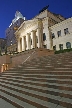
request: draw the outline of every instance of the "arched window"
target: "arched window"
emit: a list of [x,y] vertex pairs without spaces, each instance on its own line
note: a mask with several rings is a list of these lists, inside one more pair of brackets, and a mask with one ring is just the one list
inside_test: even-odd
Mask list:
[[69,49],[71,48],[71,43],[69,42],[66,43],[66,48]]

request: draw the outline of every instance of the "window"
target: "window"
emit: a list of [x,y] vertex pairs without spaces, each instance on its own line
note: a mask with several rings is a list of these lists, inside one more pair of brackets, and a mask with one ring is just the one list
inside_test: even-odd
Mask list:
[[47,45],[43,45],[45,49],[46,47],[47,49]]
[[11,31],[8,31],[8,35],[10,32]]
[[56,50],[56,46],[57,45],[53,46],[53,50]]
[[38,37],[36,35],[36,40],[38,44]]
[[16,50],[17,52],[17,47]]
[[61,36],[61,30],[57,32],[58,37]]
[[56,37],[55,36],[53,32],[52,35],[52,39]]
[[47,40],[46,39],[46,36],[44,32],[43,34],[43,41]]
[[69,49],[71,48],[71,43],[69,42],[66,43],[66,48]]
[[68,28],[66,28],[65,30],[64,28],[64,33],[65,35],[69,33]]
[[2,49],[5,49],[5,46],[3,46]]
[[59,44],[60,51],[61,50],[63,50],[63,44]]
[[31,46],[32,44],[32,38],[31,40]]

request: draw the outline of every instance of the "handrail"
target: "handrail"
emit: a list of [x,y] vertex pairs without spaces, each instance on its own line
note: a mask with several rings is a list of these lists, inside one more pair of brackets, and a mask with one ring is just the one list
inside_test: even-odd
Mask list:
[[31,53],[31,55],[26,58],[27,59],[23,61],[22,64],[26,62],[31,56],[33,54],[34,54],[35,51]]

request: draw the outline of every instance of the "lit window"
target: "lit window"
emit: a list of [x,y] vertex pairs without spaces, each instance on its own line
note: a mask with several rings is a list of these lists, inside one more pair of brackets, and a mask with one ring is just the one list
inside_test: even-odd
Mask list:
[[64,28],[64,33],[65,35],[69,33],[68,28],[66,28],[65,30]]
[[58,37],[61,36],[61,30],[57,32]]

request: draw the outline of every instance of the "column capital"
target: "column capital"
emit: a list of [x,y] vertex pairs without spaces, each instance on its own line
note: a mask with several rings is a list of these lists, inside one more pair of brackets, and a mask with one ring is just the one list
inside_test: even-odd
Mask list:
[[32,30],[31,32],[36,32],[36,30]]
[[25,34],[29,36],[31,34],[29,33]]
[[25,36],[20,37],[23,39],[24,37]]
[[37,27],[37,29],[36,30],[40,29],[44,29],[44,27],[42,25],[41,27]]
[[17,38],[17,42],[18,41],[22,38],[18,37],[20,38]]

